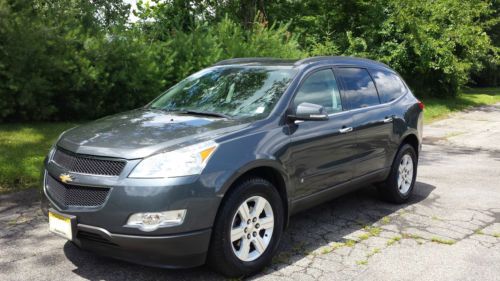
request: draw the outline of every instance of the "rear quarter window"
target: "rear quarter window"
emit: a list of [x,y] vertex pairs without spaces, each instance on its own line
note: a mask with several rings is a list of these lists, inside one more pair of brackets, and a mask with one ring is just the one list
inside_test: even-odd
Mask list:
[[381,102],[384,103],[390,102],[398,98],[406,93],[407,89],[403,82],[401,81],[400,77],[390,71],[378,69],[371,69],[370,72],[374,80],[379,93]]
[[376,87],[368,71],[363,68],[345,67],[347,68],[337,68],[335,72],[343,82],[343,90],[346,101],[350,109],[361,108],[376,105],[380,103]]

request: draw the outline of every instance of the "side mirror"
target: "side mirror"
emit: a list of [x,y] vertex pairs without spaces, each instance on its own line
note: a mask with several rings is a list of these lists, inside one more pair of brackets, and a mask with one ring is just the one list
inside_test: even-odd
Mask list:
[[303,102],[305,103],[301,103],[297,106],[296,111],[294,115],[289,115],[288,117],[294,120],[302,120],[317,121],[328,120],[329,118],[328,113],[327,115],[326,111],[323,106],[311,103]]

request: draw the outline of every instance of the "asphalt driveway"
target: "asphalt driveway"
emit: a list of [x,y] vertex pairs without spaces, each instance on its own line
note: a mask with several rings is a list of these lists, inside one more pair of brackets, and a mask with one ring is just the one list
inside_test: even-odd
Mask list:
[[[281,252],[264,272],[252,278],[262,280],[315,280],[319,279],[358,280],[500,280],[500,104],[463,112],[424,128],[425,139],[420,163],[415,195],[409,204],[398,206],[384,203],[378,200],[375,189],[370,187],[309,210],[293,217],[283,240]],[[223,278],[203,267],[189,270],[167,270],[144,267],[97,256],[80,250],[68,242],[49,233],[46,220],[39,212],[36,191],[24,192],[0,196],[0,280],[171,280],[208,279],[213,280]]]

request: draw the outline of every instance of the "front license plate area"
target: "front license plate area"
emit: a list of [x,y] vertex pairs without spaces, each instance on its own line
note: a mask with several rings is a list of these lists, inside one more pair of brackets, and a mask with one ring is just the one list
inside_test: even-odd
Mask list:
[[73,240],[74,230],[74,225],[75,217],[73,216],[69,216],[54,212],[55,211],[51,210],[49,212],[49,230],[54,233],[63,237],[69,240]]

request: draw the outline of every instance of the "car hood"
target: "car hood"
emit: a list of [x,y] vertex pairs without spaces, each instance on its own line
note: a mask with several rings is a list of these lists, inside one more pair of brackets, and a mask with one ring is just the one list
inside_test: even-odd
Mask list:
[[57,144],[58,146],[73,152],[83,154],[130,159],[142,158],[158,152],[172,148],[215,138],[227,133],[236,131],[248,126],[248,121],[216,118],[211,117],[176,114],[153,110],[135,110],[107,117],[70,129],[61,136]]

